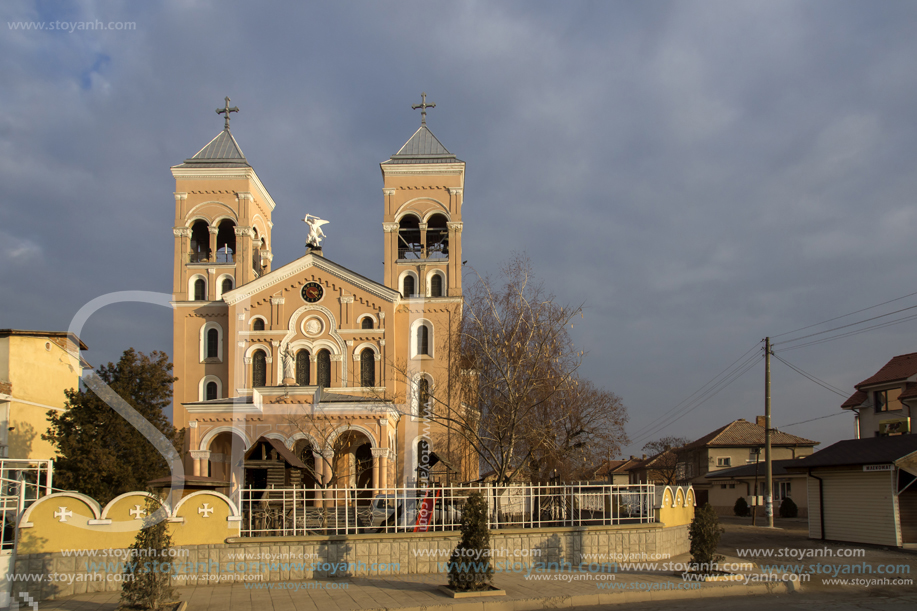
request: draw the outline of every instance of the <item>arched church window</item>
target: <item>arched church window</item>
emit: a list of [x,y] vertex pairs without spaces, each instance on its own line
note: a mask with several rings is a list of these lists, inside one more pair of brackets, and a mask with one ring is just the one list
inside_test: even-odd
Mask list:
[[317,353],[317,385],[326,388],[331,386],[331,368],[330,351],[323,349]]
[[221,294],[225,294],[233,289],[233,281],[229,278],[225,278],[222,282],[221,290]]
[[430,291],[431,297],[439,297],[443,296],[442,276],[439,274],[434,274],[431,278]]
[[202,279],[198,278],[194,283],[194,301],[201,301],[206,300],[206,282]]
[[403,280],[403,296],[407,298],[413,296],[415,293],[415,284],[414,277],[410,275],[406,275]]
[[219,356],[218,352],[219,340],[219,333],[217,329],[212,328],[207,331],[207,343],[206,358],[218,358]]
[[310,382],[310,353],[306,350],[300,350],[296,355],[296,383],[301,386],[308,386]]
[[218,388],[216,382],[208,382],[206,386],[206,400],[210,401],[218,398]]
[[252,387],[261,387],[266,386],[267,371],[266,362],[266,356],[265,352],[261,350],[257,350],[254,354],[252,360]]
[[428,416],[431,410],[430,401],[430,385],[428,377],[421,377],[418,382],[418,408],[420,416]]
[[429,326],[421,324],[417,328],[417,346],[416,355],[430,355],[429,346]]
[[260,318],[256,318],[253,322],[253,327],[252,325],[253,330],[258,331],[262,331],[265,329],[265,325],[264,320]]
[[374,351],[370,348],[366,348],[360,353],[361,371],[361,387],[371,387],[375,386],[375,356]]
[[373,320],[369,317],[367,316],[362,319],[361,324],[361,328],[364,329],[373,329]]

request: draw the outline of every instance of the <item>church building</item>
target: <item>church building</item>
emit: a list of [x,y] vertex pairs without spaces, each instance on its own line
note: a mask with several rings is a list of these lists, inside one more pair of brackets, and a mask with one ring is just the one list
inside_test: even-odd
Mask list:
[[380,164],[383,176],[380,231],[384,258],[384,276],[379,283],[322,256],[320,219],[306,214],[310,238],[302,257],[280,265],[273,257],[272,217],[276,204],[230,132],[229,97],[219,113],[224,115],[224,129],[195,155],[171,169],[175,179],[174,268],[173,299],[174,425],[185,430],[185,474],[228,482],[231,495],[241,486],[268,487],[262,471],[247,468],[248,458],[286,460],[288,468],[269,483],[300,487],[375,488],[477,479],[478,467],[458,435],[427,416],[462,406],[449,377],[457,370],[451,338],[462,312],[462,212],[465,163],[447,150],[426,126],[427,101],[423,97],[421,126],[395,154]]

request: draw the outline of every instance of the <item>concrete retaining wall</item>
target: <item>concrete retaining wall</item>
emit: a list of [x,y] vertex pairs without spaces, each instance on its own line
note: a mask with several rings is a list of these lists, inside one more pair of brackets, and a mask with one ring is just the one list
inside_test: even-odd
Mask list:
[[[245,581],[295,581],[303,579],[373,575],[398,575],[442,572],[459,540],[459,533],[418,533],[407,536],[400,534],[357,535],[325,537],[277,537],[230,539],[224,544],[192,545],[173,548],[174,557],[166,559],[175,585],[215,584]],[[551,563],[578,566],[582,563],[608,563],[616,561],[654,561],[656,553],[673,556],[689,552],[688,525],[666,527],[657,523],[603,527],[500,530],[491,533],[492,561],[497,571],[522,571],[542,563],[551,570]],[[13,585],[13,592],[27,592],[40,601],[87,592],[119,590],[126,550],[88,550],[81,556],[66,556],[61,552],[17,555],[14,572],[20,575]],[[139,558],[140,562],[163,562],[163,559]],[[45,575],[42,583],[36,583],[34,575]],[[34,576],[29,581],[21,577],[26,574]]]

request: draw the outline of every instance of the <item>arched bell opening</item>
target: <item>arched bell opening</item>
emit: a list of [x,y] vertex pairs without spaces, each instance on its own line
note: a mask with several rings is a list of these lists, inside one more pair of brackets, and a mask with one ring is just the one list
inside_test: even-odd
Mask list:
[[399,222],[399,230],[398,259],[419,259],[423,257],[422,237],[420,227],[420,219],[412,214],[408,214],[401,218]]
[[225,219],[220,222],[216,240],[217,250],[216,263],[233,263],[236,250],[236,246],[235,223],[229,219]]
[[193,223],[191,228],[190,251],[189,262],[194,263],[210,261],[211,252],[210,249],[210,237],[209,226],[207,222],[202,220],[198,220]]
[[449,237],[446,216],[439,214],[435,214],[428,220],[426,232],[426,240],[427,258],[448,258],[449,254]]

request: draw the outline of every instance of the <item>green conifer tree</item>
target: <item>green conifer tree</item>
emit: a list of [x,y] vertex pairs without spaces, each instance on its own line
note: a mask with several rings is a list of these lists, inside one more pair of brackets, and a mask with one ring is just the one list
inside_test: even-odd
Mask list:
[[716,554],[721,534],[725,531],[719,525],[718,518],[711,505],[707,503],[702,507],[697,509],[689,530],[691,564],[694,570],[705,573],[711,573],[716,570],[715,566],[723,560],[724,556]]
[[[122,493],[147,489],[147,481],[170,474],[166,459],[141,432],[90,389],[73,389],[66,391],[68,409],[64,412],[48,411],[49,429],[41,438],[52,443],[58,455],[54,462],[54,483],[58,487],[83,493],[104,504]],[[117,363],[99,366],[97,376],[169,440],[176,451],[181,448],[181,436],[171,424],[164,412],[171,402],[173,377],[167,355],[154,351],[148,356],[128,348]]]
[[461,522],[461,540],[451,555],[449,567],[449,587],[456,591],[478,591],[490,589],[493,573],[491,562],[490,534],[487,525],[487,504],[482,494],[477,492],[470,494],[464,505]]
[[156,610],[175,600],[175,593],[171,586],[172,558],[168,550],[172,547],[172,540],[167,528],[166,510],[152,498],[148,498],[146,504],[146,514],[143,527],[138,533],[130,549],[130,556],[125,562],[124,579],[122,583],[121,605],[128,608]]

